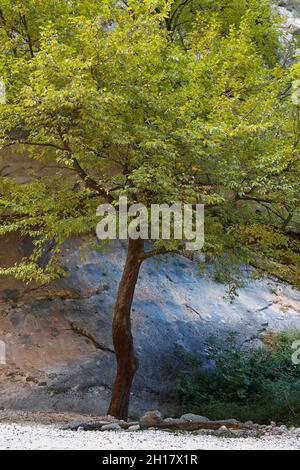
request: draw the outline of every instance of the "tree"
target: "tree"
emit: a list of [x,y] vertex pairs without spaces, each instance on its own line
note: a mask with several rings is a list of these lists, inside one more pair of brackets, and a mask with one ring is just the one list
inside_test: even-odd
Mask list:
[[200,11],[202,15],[209,19],[212,15],[220,21],[220,32],[224,35],[228,34],[231,26],[239,27],[246,13],[251,24],[250,38],[254,39],[267,63],[274,65],[279,45],[278,38],[278,32],[274,26],[274,22],[278,20],[273,9],[271,9],[269,0],[233,0],[229,2],[226,0],[175,0],[166,18],[166,27],[173,37],[179,39],[184,44],[187,32],[191,30],[196,12]]
[[[55,175],[44,177],[38,174],[22,185],[10,177],[0,179],[0,235],[15,232],[33,239],[32,255],[13,266],[0,269],[0,275],[12,275],[24,281],[48,282],[65,274],[60,264],[62,244],[70,237],[95,231],[95,213],[99,204],[106,201],[117,206],[121,194],[150,208],[153,203],[206,204],[206,243],[204,249],[208,261],[215,266],[220,280],[228,279],[233,287],[238,280],[230,268],[244,262],[255,264],[262,273],[274,273],[299,285],[299,241],[297,234],[299,219],[299,108],[291,101],[291,86],[298,74],[297,66],[285,69],[276,60],[276,40],[271,61],[266,59],[266,43],[261,38],[278,37],[268,2],[262,2],[269,14],[258,22],[253,10],[245,8],[237,21],[229,25],[219,13],[203,7],[189,12],[189,25],[181,41],[166,24],[174,11],[187,15],[185,8],[172,1],[132,0],[123,3],[111,0],[72,2],[27,0],[21,2],[7,1],[0,13],[0,74],[6,85],[8,102],[1,106],[0,141],[3,151],[9,147],[21,152],[27,150],[31,157],[57,167]],[[128,254],[116,302],[113,325],[113,338],[117,362],[117,373],[109,414],[127,420],[130,391],[138,365],[134,350],[130,319],[132,303],[141,265],[152,256],[182,252],[182,242],[175,240],[157,240],[147,252],[143,239],[128,242]]]

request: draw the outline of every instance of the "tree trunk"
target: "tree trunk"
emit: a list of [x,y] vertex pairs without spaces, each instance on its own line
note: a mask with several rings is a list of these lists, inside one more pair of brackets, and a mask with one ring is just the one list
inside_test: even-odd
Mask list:
[[138,361],[135,355],[131,327],[131,309],[136,285],[142,261],[142,256],[144,252],[144,240],[133,240],[129,239],[128,252],[124,270],[118,292],[114,315],[113,326],[113,342],[115,350],[117,363],[117,372],[113,390],[112,398],[108,414],[119,419],[128,420],[128,414],[130,395],[133,380],[138,367]]

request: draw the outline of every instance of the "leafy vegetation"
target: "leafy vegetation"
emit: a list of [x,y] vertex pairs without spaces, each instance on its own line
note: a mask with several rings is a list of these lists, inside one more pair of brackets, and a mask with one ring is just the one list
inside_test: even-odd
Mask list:
[[208,358],[214,365],[210,370],[204,369],[192,358],[186,360],[193,369],[193,373],[181,373],[178,391],[183,412],[193,412],[210,417],[212,419],[226,419],[235,418],[244,422],[251,420],[256,423],[269,424],[271,420],[279,423],[300,425],[300,365],[293,365],[292,358],[294,351],[292,347],[293,342],[300,339],[300,331],[293,332],[276,334],[268,333],[264,339],[265,345],[258,349],[248,349],[240,341],[237,335],[231,333],[226,340],[211,338],[208,344]]
[[[299,176],[300,110],[295,84],[300,75],[300,65],[282,60],[277,19],[269,1],[181,0],[64,0],[5,0],[0,7],[0,76],[7,88],[7,102],[1,105],[0,134],[0,150],[18,152],[57,170],[46,176],[34,170],[26,181],[19,181],[10,176],[0,178],[0,236],[15,232],[34,241],[31,255],[14,265],[0,268],[0,275],[12,275],[24,281],[47,282],[64,275],[60,256],[64,242],[73,236],[92,233],[97,205],[105,201],[118,207],[119,196],[127,196],[130,203],[137,201],[146,205],[180,202],[193,205],[201,203],[206,206],[206,241],[204,249],[208,261],[217,268],[219,279],[233,282],[231,268],[245,262],[257,266],[259,274],[274,274],[298,286],[300,281],[299,212],[300,180]],[[117,352],[119,392],[114,393],[114,401],[123,400],[111,412],[126,419],[132,377],[136,370],[130,326],[130,308],[141,262],[157,254],[178,252],[182,244],[176,240],[160,240],[151,252],[145,254],[142,244],[129,243],[131,251],[120,288],[115,315],[115,348]]]
[[[120,194],[148,205],[152,203],[204,203],[206,207],[206,252],[210,260],[227,272],[226,267],[245,261],[257,265],[261,272],[271,272],[299,284],[299,243],[295,231],[299,223],[299,104],[293,106],[291,85],[299,74],[299,66],[283,67],[276,59],[278,51],[278,34],[275,18],[268,1],[229,2],[204,0],[196,2],[160,1],[130,1],[127,7],[111,0],[68,2],[26,0],[21,2],[6,1],[1,9],[0,34],[0,75],[6,84],[8,102],[1,106],[0,136],[2,150],[11,147],[13,151],[27,151],[32,158],[57,167],[56,175],[45,177],[35,173],[26,184],[19,184],[12,178],[0,178],[1,234],[17,231],[36,240],[33,255],[15,266],[0,270],[0,274],[10,274],[22,279],[44,282],[63,275],[59,262],[60,246],[70,236],[89,232],[95,224],[95,210],[101,200],[117,201]],[[42,250],[49,250],[49,242],[52,248],[48,264],[41,266]],[[176,242],[165,242],[166,249],[176,249]],[[172,25],[165,29],[164,23],[172,20]],[[178,41],[179,30],[184,41]]]

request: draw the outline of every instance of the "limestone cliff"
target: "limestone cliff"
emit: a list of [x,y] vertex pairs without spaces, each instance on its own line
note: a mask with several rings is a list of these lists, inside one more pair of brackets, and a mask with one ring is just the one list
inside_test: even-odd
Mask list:
[[[74,240],[66,247],[63,262],[69,273],[68,277],[49,286],[33,289],[9,279],[0,279],[0,338],[7,344],[7,366],[0,368],[0,407],[27,409],[64,409],[97,413],[104,413],[110,396],[115,364],[111,338],[111,325],[114,301],[124,259],[125,247],[120,244],[113,244],[106,255],[96,252]],[[174,392],[177,375],[182,365],[180,350],[184,350],[205,359],[205,339],[212,334],[224,334],[227,330],[241,333],[242,340],[250,343],[257,342],[260,334],[269,329],[275,330],[300,328],[300,293],[272,280],[252,281],[240,291],[239,297],[232,303],[226,294],[226,287],[199,273],[198,267],[190,261],[179,257],[167,256],[158,261],[148,261],[142,269],[133,311],[133,326],[137,351],[140,361],[140,369],[137,375],[133,391],[131,409],[136,412],[155,407],[171,410],[176,406]],[[10,261],[24,254],[28,248],[25,242],[20,244],[12,239],[0,244]]]

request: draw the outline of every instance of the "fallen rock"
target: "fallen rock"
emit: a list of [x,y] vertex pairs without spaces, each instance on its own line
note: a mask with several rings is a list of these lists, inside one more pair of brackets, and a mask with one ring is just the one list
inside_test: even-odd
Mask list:
[[125,428],[127,425],[127,429],[128,428],[132,426],[136,426],[139,425],[139,421],[127,421],[129,422],[124,422]]
[[183,421],[188,422],[200,423],[207,422],[211,421],[206,417],[202,417],[204,416],[196,415],[191,413],[183,415],[180,419]]
[[130,427],[139,426],[139,421],[129,421],[129,422],[122,420],[118,421],[116,421],[120,426],[123,429],[128,430]]
[[224,426],[225,427],[230,430],[234,429],[249,430],[257,430],[259,426],[257,425],[249,425],[241,423],[234,419],[230,420],[215,421],[211,421],[204,417],[195,415],[185,415],[179,419],[167,418],[162,420],[160,412],[148,412],[140,421],[141,428],[175,429],[187,431],[197,431],[202,429],[205,430],[217,431]]
[[157,427],[157,426],[163,422],[163,418],[162,414],[158,411],[157,410],[155,411],[150,411],[145,414],[140,420],[140,424],[141,428]]
[[278,432],[281,432],[279,433],[285,434],[289,433],[289,430],[287,426],[283,425],[278,428]]
[[101,416],[99,419],[102,421],[106,421],[112,423],[118,422],[117,418],[114,418],[116,417],[109,415],[105,415],[107,416]]
[[218,431],[221,433],[227,434],[232,432],[225,426],[221,426]]
[[134,425],[136,426],[130,426],[128,429],[128,431],[132,432],[136,432],[140,430],[141,429],[139,425]]
[[300,436],[300,428],[298,428],[294,430],[293,433],[294,434],[295,434],[299,436]]
[[101,430],[103,426],[113,424],[119,424],[116,420],[115,423],[110,423],[106,421],[100,421],[96,421],[84,423],[85,422],[76,422],[71,424],[67,426],[63,426],[61,430],[67,430],[76,431],[80,428],[84,431],[97,431]]
[[289,432],[288,428],[284,426],[280,426],[282,427],[273,427],[269,432],[270,435],[278,436],[282,435],[290,433]]
[[117,423],[110,423],[112,424],[107,424],[103,426],[102,425],[101,431],[118,431],[122,430],[121,426]]

